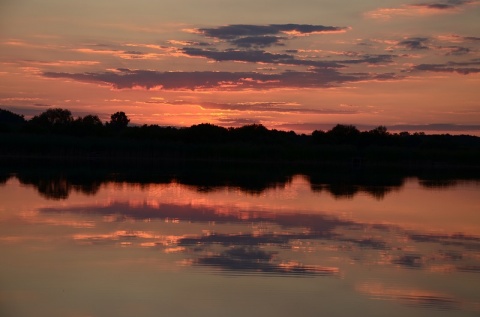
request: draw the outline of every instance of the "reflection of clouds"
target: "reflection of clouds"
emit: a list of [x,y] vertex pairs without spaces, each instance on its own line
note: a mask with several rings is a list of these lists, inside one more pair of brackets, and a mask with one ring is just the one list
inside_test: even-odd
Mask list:
[[93,221],[84,221],[71,219],[64,219],[46,218],[48,219],[37,217],[33,217],[35,218],[30,218],[24,219],[28,222],[30,222],[36,224],[41,224],[53,226],[65,226],[75,228],[94,228],[95,226],[95,222]]
[[461,302],[451,296],[437,292],[411,288],[405,288],[389,286],[386,286],[380,283],[371,282],[361,284],[356,287],[357,290],[362,293],[370,296],[375,299],[390,300],[398,301],[404,304],[442,310],[446,310],[459,309]]
[[[437,283],[446,275],[467,280],[471,276],[473,280],[480,272],[480,237],[462,234],[444,234],[407,230],[397,225],[366,223],[320,213],[280,212],[273,210],[228,208],[223,205],[216,207],[207,203],[189,204],[163,203],[159,200],[132,198],[131,202],[112,202],[106,205],[74,206],[70,207],[62,205],[36,210],[36,219],[64,219],[64,225],[68,226],[76,220],[92,224],[94,228],[76,227],[76,232],[70,235],[72,244],[84,248],[117,248],[121,251],[146,249],[154,251],[153,256],[163,259],[172,266],[198,270],[205,270],[210,273],[230,276],[241,275],[296,277],[347,277],[355,279],[371,273],[382,279],[382,283],[357,283],[356,291],[373,299],[393,301],[403,305],[438,310],[448,310],[475,311],[473,300],[454,291],[450,294],[442,284],[429,284],[431,278]],[[412,280],[413,286],[387,284],[386,279],[404,277],[421,276],[426,279],[419,282]],[[30,243],[30,241],[0,241],[4,243]],[[62,221],[57,223],[44,221],[44,225],[62,225]],[[433,287],[417,287],[417,283]]]
[[409,268],[420,268],[422,265],[422,257],[418,255],[412,254],[405,254],[400,256],[393,260],[393,263],[396,264]]
[[459,233],[451,234],[439,234],[431,233],[427,234],[421,233],[411,233],[407,236],[412,240],[418,242],[435,243],[440,244],[446,246],[460,246],[472,250],[480,250],[480,236],[472,236]]
[[[302,191],[309,191],[309,184],[304,182],[291,188],[275,190],[269,198],[279,199],[268,205],[262,205],[256,200],[259,196],[250,197],[255,203],[243,204],[247,195],[235,187],[235,197],[225,201],[225,195],[189,194],[196,188],[197,177],[183,177],[191,181],[192,185],[153,185],[149,188],[127,182],[118,182],[110,187],[112,192],[121,192],[121,195],[110,195],[104,200],[103,191],[89,201],[98,201],[99,205],[75,205],[80,201],[47,202],[48,208],[35,209],[32,213],[21,217],[15,212],[15,219],[21,218],[23,226],[34,229],[31,236],[21,239],[5,232],[0,242],[13,248],[21,244],[35,247],[67,245],[69,250],[106,250],[134,258],[140,269],[146,264],[134,256],[147,254],[166,267],[226,276],[240,276],[309,277],[307,283],[317,283],[316,277],[327,277],[321,282],[355,284],[358,292],[370,298],[384,300],[428,310],[477,311],[473,308],[477,295],[465,295],[464,290],[479,289],[467,283],[478,280],[480,270],[480,237],[457,233],[432,232],[412,229],[386,223],[369,223],[319,212],[331,208],[322,204],[326,194],[312,201],[317,205],[302,204],[302,210],[282,207],[285,197],[291,195],[295,202],[304,197]],[[375,180],[364,181],[362,176],[353,182],[358,187],[376,187]],[[356,283],[356,279],[368,280],[369,274],[382,283]],[[315,179],[320,184],[332,184],[327,176]],[[397,188],[396,178],[392,177],[389,186]],[[188,193],[177,197],[176,190]]]
[[[392,225],[363,223],[322,214],[284,213],[274,213],[270,211],[240,210],[229,211],[225,209],[199,205],[151,204],[114,203],[104,206],[92,206],[61,208],[42,208],[39,213],[46,215],[69,213],[85,216],[101,216],[101,221],[106,223],[156,221],[179,223],[186,227],[195,224],[216,225],[204,230],[203,234],[182,234],[174,236],[168,236],[155,231],[127,230],[119,230],[104,234],[78,234],[73,237],[75,241],[82,244],[113,244],[161,248],[167,253],[184,253],[197,258],[192,264],[209,265],[231,270],[244,264],[248,270],[253,270],[246,258],[254,256],[253,261],[261,262],[257,270],[264,272],[282,272],[278,267],[273,267],[269,258],[265,263],[260,255],[261,248],[267,246],[274,249],[277,258],[292,250],[306,252],[321,252],[327,248],[354,257],[357,262],[367,261],[379,265],[436,272],[461,272],[476,273],[480,272],[479,258],[472,255],[480,249],[480,237],[458,234],[439,234],[408,231]],[[215,232],[210,229],[224,230],[230,225],[235,225],[236,229],[225,232]],[[368,257],[358,256],[369,253]],[[264,253],[264,257],[274,253]],[[304,272],[311,272],[310,268]],[[298,268],[297,273],[303,270]]]
[[[139,231],[118,230],[114,232],[105,234],[77,234],[73,235],[73,240],[82,244],[122,244],[134,242],[138,242],[139,245],[144,246],[163,246],[168,247],[177,244],[178,240],[183,237],[179,237],[170,235],[161,235],[153,232]],[[172,252],[172,248],[170,248],[170,252]]]
[[315,265],[306,265],[296,262],[281,262],[275,261],[276,252],[268,252],[256,247],[242,247],[231,247],[218,254],[209,255],[200,257],[192,263],[202,266],[210,266],[237,273],[247,272],[267,273],[287,275],[333,275],[339,272],[338,268],[326,267]]

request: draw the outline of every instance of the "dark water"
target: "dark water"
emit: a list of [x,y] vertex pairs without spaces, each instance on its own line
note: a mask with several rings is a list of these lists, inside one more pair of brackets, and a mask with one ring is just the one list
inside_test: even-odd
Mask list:
[[321,173],[307,175],[284,173],[273,174],[242,171],[227,176],[223,173],[135,174],[36,171],[27,173],[4,174],[0,192],[0,316],[322,316],[480,316],[480,184],[476,179],[408,176],[376,174],[346,176]]

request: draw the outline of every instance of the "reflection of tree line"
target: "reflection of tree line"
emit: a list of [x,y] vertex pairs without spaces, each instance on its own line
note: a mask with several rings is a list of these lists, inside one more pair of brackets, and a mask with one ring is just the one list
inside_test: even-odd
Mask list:
[[355,126],[339,124],[327,131],[316,130],[307,135],[267,128],[260,124],[253,124],[240,127],[227,128],[205,123],[181,128],[153,125],[129,126],[129,120],[124,112],[117,112],[111,115],[110,121],[104,123],[95,115],[74,118],[68,109],[52,108],[28,120],[7,110],[0,109],[0,146],[3,151],[2,156],[17,157],[50,157],[76,159],[101,159],[118,160],[135,159],[148,160],[171,159],[206,160],[233,160],[242,161],[249,160],[303,162],[344,162],[361,165],[378,163],[403,164],[458,164],[478,166],[478,158],[480,154],[480,138],[474,136],[430,135],[421,132],[410,134],[409,132],[391,133],[383,125],[368,131],[360,131]]
[[145,166],[136,168],[132,166],[120,166],[114,167],[102,165],[96,165],[79,167],[65,166],[61,167],[43,166],[39,168],[24,167],[7,169],[0,173],[0,184],[4,183],[11,177],[15,176],[22,184],[33,185],[42,196],[51,199],[66,199],[72,191],[94,196],[104,184],[113,183],[129,183],[147,187],[151,184],[168,184],[174,182],[189,186],[201,192],[210,192],[224,187],[236,188],[253,195],[259,194],[268,189],[284,187],[291,182],[294,175],[302,174],[309,180],[312,191],[317,192],[327,192],[337,199],[346,198],[351,198],[360,193],[366,193],[378,199],[382,199],[390,192],[401,189],[407,177],[419,177],[420,185],[426,188],[443,188],[456,185],[460,179],[480,179],[480,174],[469,171],[463,173],[431,170],[409,171],[399,171],[384,169],[349,169],[341,171],[325,168],[295,168],[283,165],[224,165],[175,165],[167,164],[160,166]]

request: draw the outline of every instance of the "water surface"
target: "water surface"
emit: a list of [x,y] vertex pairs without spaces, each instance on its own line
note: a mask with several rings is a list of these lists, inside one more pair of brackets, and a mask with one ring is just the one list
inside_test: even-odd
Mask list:
[[117,177],[80,183],[67,177],[27,176],[18,174],[5,177],[0,189],[0,316],[201,316],[349,316],[358,314],[374,316],[479,316],[480,309],[480,183],[474,180],[452,180],[444,181],[412,178],[400,178],[387,184],[344,182],[303,175],[276,178],[263,185],[246,186],[234,181],[214,182],[178,176],[157,181],[134,181]]

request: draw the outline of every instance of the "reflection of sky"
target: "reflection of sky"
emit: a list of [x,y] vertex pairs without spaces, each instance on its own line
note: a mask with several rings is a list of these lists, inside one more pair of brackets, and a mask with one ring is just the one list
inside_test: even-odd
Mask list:
[[[247,280],[264,290],[283,283],[281,276],[306,276],[314,279],[292,279],[291,285],[305,293],[310,286],[312,293],[298,300],[315,311],[310,300],[323,290],[319,285],[312,286],[312,281],[331,286],[337,296],[351,299],[355,308],[363,305],[363,298],[380,299],[375,305],[391,309],[391,305],[402,305],[398,313],[412,310],[421,315],[433,308],[443,313],[478,312],[478,274],[480,270],[480,236],[473,213],[478,203],[478,185],[470,183],[437,191],[422,188],[412,179],[402,189],[390,194],[380,201],[369,195],[357,195],[351,199],[335,200],[328,192],[311,192],[309,183],[303,177],[296,177],[283,189],[274,187],[255,196],[229,187],[206,193],[180,184],[138,186],[126,184],[105,184],[94,197],[75,192],[67,200],[53,201],[42,198],[31,188],[12,180],[0,188],[1,196],[6,198],[0,210],[0,246],[4,254],[0,274],[4,286],[0,290],[1,297],[12,303],[27,301],[38,302],[38,289],[48,289],[47,296],[54,296],[58,286],[71,292],[62,296],[83,295],[88,287],[107,300],[127,296],[153,296],[148,292],[161,288],[158,283],[172,282],[172,292],[177,295],[187,285],[194,287],[217,287],[205,290],[204,299],[213,293],[219,296],[219,283],[228,276],[241,275],[240,279],[229,280],[225,283],[239,287],[239,297],[248,298],[252,291],[242,284]],[[275,299],[292,296],[290,292],[273,291]],[[127,292],[120,283],[132,285],[132,292]],[[451,209],[454,205],[456,219],[451,219]],[[92,304],[93,298],[89,295],[84,301]],[[261,276],[276,277],[265,281]],[[179,279],[175,284],[172,275]]]

